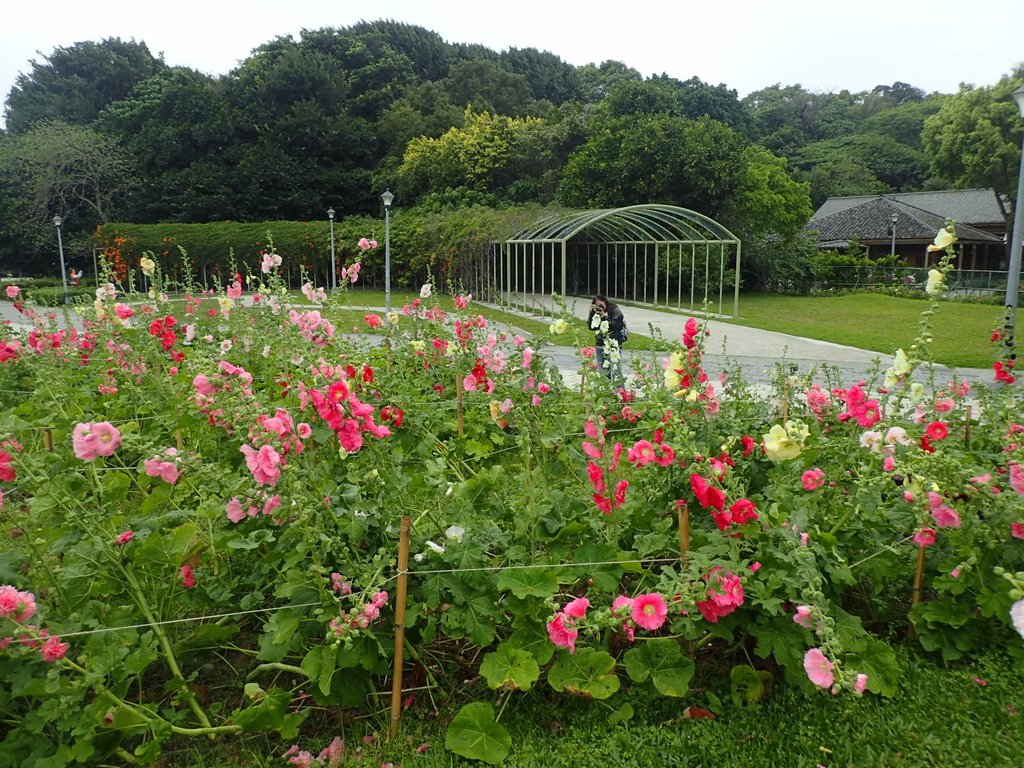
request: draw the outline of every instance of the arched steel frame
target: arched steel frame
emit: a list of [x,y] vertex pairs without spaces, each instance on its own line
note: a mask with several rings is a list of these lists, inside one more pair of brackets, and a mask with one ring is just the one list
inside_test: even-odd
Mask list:
[[696,308],[707,306],[717,296],[718,314],[722,314],[726,284],[733,285],[733,316],[738,316],[741,241],[715,220],[689,209],[666,205],[639,205],[621,208],[569,212],[548,217],[516,234],[493,252],[492,272],[498,290],[511,304],[517,295],[557,293],[566,296],[590,296],[601,292],[617,299],[646,304]]

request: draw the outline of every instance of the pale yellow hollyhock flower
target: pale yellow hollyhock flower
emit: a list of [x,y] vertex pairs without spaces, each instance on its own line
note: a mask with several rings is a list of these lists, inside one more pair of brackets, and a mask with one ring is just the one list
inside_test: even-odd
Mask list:
[[893,387],[900,379],[908,374],[912,371],[912,367],[904,350],[901,348],[895,352],[893,365],[886,371],[885,378],[885,387]]
[[568,324],[565,320],[561,318],[549,325],[549,332],[556,335],[565,333],[568,328]]
[[156,265],[155,261],[147,257],[141,257],[140,264],[143,274],[149,277],[154,276]]
[[410,340],[410,345],[415,352],[422,352],[425,347],[425,342],[421,340]]
[[699,396],[699,391],[695,388],[691,388],[686,397],[687,402],[696,402]]
[[387,319],[390,324],[397,324],[399,320],[399,314],[395,312],[387,313]]
[[928,295],[935,295],[942,291],[944,287],[944,278],[943,273],[936,269],[931,269],[928,274],[928,279],[926,285],[925,290]]
[[941,251],[945,249],[956,241],[956,236],[947,227],[939,230],[934,240],[933,244],[929,245],[927,249],[928,252]]
[[665,385],[667,389],[674,390],[679,388],[681,381],[681,376],[676,372],[684,367],[684,362],[683,355],[679,352],[673,352],[668,359],[664,373]]
[[911,401],[915,404],[919,403],[923,400],[925,391],[923,383],[919,382],[913,382],[910,387],[910,393]]
[[801,446],[793,439],[782,425],[774,425],[763,438],[766,456],[773,461],[779,462],[794,458],[801,453]]
[[229,297],[223,296],[218,298],[218,303],[220,308],[223,313],[228,313],[234,308],[235,304],[234,300]]
[[101,298],[96,298],[94,301],[94,305],[98,321],[102,321],[106,319],[107,315],[103,301]]

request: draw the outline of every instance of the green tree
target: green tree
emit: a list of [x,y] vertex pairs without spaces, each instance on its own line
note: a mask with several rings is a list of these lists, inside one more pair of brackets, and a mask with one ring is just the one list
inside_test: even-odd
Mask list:
[[463,60],[453,65],[443,83],[453,103],[461,107],[471,107],[475,110],[513,116],[525,116],[532,111],[535,102],[531,85],[526,76],[508,71],[501,64],[485,60]]
[[125,97],[135,84],[164,68],[163,60],[153,56],[144,42],[123,41],[119,38],[108,38],[98,42],[80,42],[68,47],[58,47],[41,61],[31,60],[29,74],[19,74],[6,100],[5,115],[8,128],[12,133],[23,133],[36,123],[45,120],[57,120],[76,125],[90,125],[106,105]]
[[501,60],[510,72],[524,76],[531,86],[533,98],[538,101],[546,101],[558,106],[567,101],[580,99],[580,86],[576,68],[569,64],[553,53],[539,51],[534,48],[517,49],[513,47],[501,54]]
[[995,86],[976,88],[962,84],[957,94],[947,97],[938,112],[925,120],[923,139],[925,151],[931,161],[931,171],[934,176],[958,188],[990,187],[1012,199],[1016,192],[1021,150],[1021,122],[1019,112],[1010,94],[1024,83],[1024,64],[1010,76],[1003,76]]
[[643,76],[639,71],[627,66],[624,62],[613,60],[607,60],[598,65],[591,63],[577,68],[577,76],[580,88],[581,100],[587,104],[595,104],[601,102],[620,85],[627,82],[643,82]]

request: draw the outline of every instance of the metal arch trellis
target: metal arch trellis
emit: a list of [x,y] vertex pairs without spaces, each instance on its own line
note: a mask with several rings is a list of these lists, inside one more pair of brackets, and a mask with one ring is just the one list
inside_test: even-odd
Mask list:
[[733,316],[738,316],[739,281],[741,252],[741,241],[723,225],[696,211],[669,205],[638,205],[623,208],[565,212],[547,217],[514,235],[493,253],[492,273],[496,288],[510,303],[526,300],[530,294],[577,296],[589,296],[601,292],[620,300],[693,309],[707,305],[717,295],[718,314],[722,314],[726,283],[733,285]]

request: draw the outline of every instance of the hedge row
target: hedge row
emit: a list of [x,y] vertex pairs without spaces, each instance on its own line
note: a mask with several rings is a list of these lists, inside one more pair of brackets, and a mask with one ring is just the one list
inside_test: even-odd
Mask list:
[[[244,274],[258,274],[262,255],[272,247],[282,258],[281,272],[292,287],[298,286],[302,269],[318,286],[329,283],[331,259],[329,222],[272,221],[259,223],[222,222],[202,224],[137,224],[118,222],[98,226],[92,241],[111,263],[136,272],[136,284],[141,284],[138,262],[148,252],[156,255],[165,274],[176,281],[184,277],[182,251],[186,254],[197,282],[211,287],[222,285],[236,270]],[[392,212],[390,232],[392,283],[396,288],[415,288],[430,274],[441,285],[460,280],[460,275],[489,252],[493,243],[502,241],[529,224],[543,217],[545,212],[535,207],[500,210],[477,207],[450,212],[402,210]],[[359,258],[362,264],[362,279],[369,284],[382,285],[384,273],[385,220],[366,217],[348,217],[334,222],[335,264],[339,271]],[[356,244],[363,238],[378,240],[379,246],[376,252],[363,253]]]

